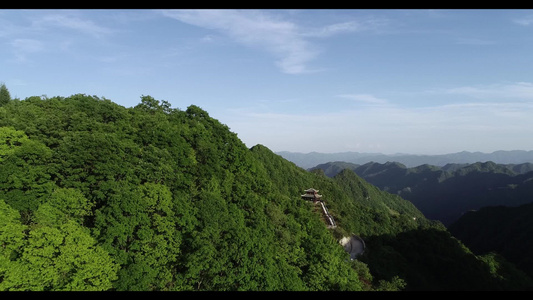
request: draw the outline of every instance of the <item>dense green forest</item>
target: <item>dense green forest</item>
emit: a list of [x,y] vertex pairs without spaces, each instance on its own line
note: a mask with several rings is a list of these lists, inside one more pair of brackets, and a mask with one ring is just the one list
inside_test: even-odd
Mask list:
[[321,169],[328,177],[333,177],[344,169],[350,169],[370,183],[385,191],[398,195],[414,204],[429,219],[441,221],[444,225],[448,226],[457,220],[465,212],[488,206],[517,206],[532,202],[533,186],[533,164],[529,163],[513,164],[499,164],[490,161],[467,164],[450,164],[440,167],[427,164],[409,168],[402,164],[397,162],[378,163],[372,162],[362,165],[358,165],[344,162],[333,162],[319,165],[311,169]]
[[[395,195],[382,191],[347,169],[331,179],[319,171],[309,172],[280,157],[261,144],[248,149],[227,126],[212,118],[198,106],[190,105],[184,110],[172,108],[168,102],[143,95],[137,106],[125,108],[107,99],[80,94],[67,97],[30,97],[23,100],[9,98],[0,103],[0,290],[62,291],[66,290],[127,291],[293,291],[470,290],[532,290],[532,279],[496,254],[477,256],[451,235],[441,223],[427,220],[413,204]],[[312,204],[299,197],[309,187],[319,189],[337,223],[337,228],[327,228]],[[357,259],[351,261],[338,240],[356,233],[365,240],[368,249]]]
[[460,239],[474,252],[480,254],[493,253],[491,252],[499,253],[509,261],[513,263],[530,276],[533,276],[533,202],[516,207],[494,206],[481,208],[480,210],[467,212],[456,222],[450,225],[449,230],[453,235]]

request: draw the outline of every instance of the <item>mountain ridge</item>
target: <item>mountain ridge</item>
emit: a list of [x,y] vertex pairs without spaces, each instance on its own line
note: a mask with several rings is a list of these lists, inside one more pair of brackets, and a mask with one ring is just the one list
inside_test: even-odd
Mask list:
[[453,163],[458,164],[492,161],[496,163],[505,164],[516,164],[528,162],[533,163],[533,150],[498,150],[490,153],[462,151],[454,153],[434,155],[410,154],[393,154],[371,153],[349,152],[328,153],[312,152],[307,153],[283,151],[276,152],[276,153],[299,166],[306,169],[328,162],[341,161],[359,164],[364,164],[370,162],[386,163],[388,161],[393,161],[401,163],[409,167],[413,167],[425,164],[440,166]]
[[[347,168],[332,178],[319,171],[307,171],[260,145],[249,148],[227,127],[198,106],[191,105],[184,110],[170,108],[170,104],[145,95],[136,107],[126,108],[105,99],[79,94],[68,97],[14,99],[0,106],[0,246],[0,290],[199,291],[376,291],[409,290],[508,290],[533,289],[533,280],[511,265],[500,265],[493,257],[477,256],[452,236],[440,222],[427,219],[413,204],[397,195],[381,190]],[[302,191],[311,187],[319,189],[337,226],[328,229],[312,202],[301,199]],[[342,238],[355,235],[362,237],[366,246],[365,252],[353,261],[339,242]]]
[[442,167],[434,166],[426,164],[410,168],[398,162],[391,162],[383,163],[371,162],[361,165],[343,162],[332,162],[318,165],[308,170],[322,170],[326,176],[333,177],[344,169],[350,169],[370,183],[385,191],[398,195],[405,199],[410,201],[430,219],[442,221],[445,225],[451,224],[466,211],[478,209],[484,206],[502,205],[515,206],[527,203],[531,201],[529,196],[533,190],[531,183],[533,178],[533,163],[511,164],[499,164],[489,161],[469,164],[448,164]]

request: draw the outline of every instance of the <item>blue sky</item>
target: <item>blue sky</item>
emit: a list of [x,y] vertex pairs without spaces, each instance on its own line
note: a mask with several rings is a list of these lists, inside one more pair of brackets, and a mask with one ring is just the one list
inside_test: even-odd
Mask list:
[[132,9],[90,10],[0,9],[0,81],[6,84],[12,96],[22,99],[31,96],[67,96],[80,93],[106,98],[126,107],[136,106],[143,94],[167,101],[175,108],[185,109],[192,104],[198,105],[219,121],[229,126],[248,147],[261,143],[274,151],[313,152],[362,152],[439,154],[463,151],[533,150],[533,10],[492,9],[488,10],[319,9],[297,10],[266,9],[252,10],[154,10]]

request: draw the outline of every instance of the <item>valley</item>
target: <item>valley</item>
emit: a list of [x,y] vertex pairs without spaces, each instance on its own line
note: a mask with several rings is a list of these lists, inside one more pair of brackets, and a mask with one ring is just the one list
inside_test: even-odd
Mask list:
[[370,183],[385,191],[398,195],[411,202],[429,218],[440,221],[446,225],[453,223],[465,212],[487,206],[516,206],[532,202],[533,192],[533,164],[529,163],[513,164],[497,164],[493,162],[480,162],[468,164],[447,164],[441,167],[428,165],[427,164],[409,168],[402,164],[396,162],[378,163],[372,162],[361,165],[343,162],[332,162],[319,165],[309,170],[322,170],[326,176],[333,177],[344,169],[350,169]]

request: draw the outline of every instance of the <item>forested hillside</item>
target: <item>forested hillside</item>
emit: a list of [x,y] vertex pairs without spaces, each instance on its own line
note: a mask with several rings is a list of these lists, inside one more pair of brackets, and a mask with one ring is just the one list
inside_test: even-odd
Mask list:
[[465,243],[474,253],[484,254],[493,252],[498,253],[527,273],[529,276],[533,276],[533,202],[516,207],[507,207],[501,206],[485,207],[477,211],[472,211],[465,214],[457,221],[450,225],[449,229],[451,233]]
[[531,196],[533,192],[533,172],[531,163],[513,164],[497,164],[493,162],[479,162],[471,164],[449,164],[442,167],[425,165],[409,168],[397,162],[377,163],[369,163],[362,165],[357,165],[344,162],[332,162],[319,165],[311,169],[321,169],[328,177],[333,177],[344,169],[350,169],[370,183],[385,191],[399,195],[403,198],[412,202],[427,218],[440,221],[447,226],[455,221],[465,212],[487,206],[516,206],[532,202]]
[[[521,290],[533,288],[533,280],[497,256],[476,256],[449,234],[442,224],[427,220],[413,204],[399,197],[380,190],[347,169],[331,179],[320,172],[310,172],[300,168],[260,145],[248,149],[227,126],[210,117],[207,112],[192,104],[184,110],[170,107],[169,103],[145,95],[135,107],[125,108],[107,99],[78,94],[68,97],[10,99],[0,105],[0,290],[96,290],[105,291],[282,290],[314,291],[325,290]],[[329,230],[311,203],[299,197],[309,187],[319,189],[338,226]],[[367,244],[367,251],[356,260],[351,260],[338,241],[353,234],[361,236]]]

